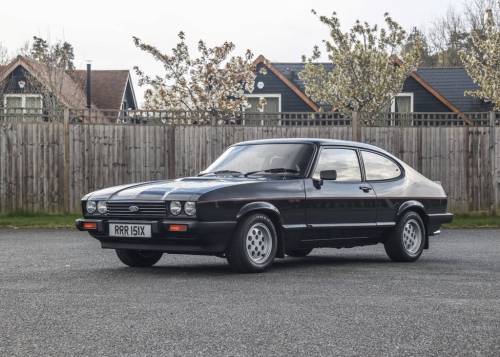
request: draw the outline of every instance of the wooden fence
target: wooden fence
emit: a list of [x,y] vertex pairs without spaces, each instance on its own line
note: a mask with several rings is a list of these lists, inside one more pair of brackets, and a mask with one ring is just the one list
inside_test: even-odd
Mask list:
[[230,145],[240,141],[269,138],[289,138],[296,137],[356,140],[381,147],[398,157],[432,180],[441,181],[449,200],[448,209],[453,212],[481,211],[495,213],[499,210],[500,156],[500,128],[497,124],[498,114],[490,113],[489,126],[363,126],[354,121],[346,125],[298,125],[255,126],[233,125],[174,125],[154,124],[150,125],[72,124],[67,120],[60,122],[0,122],[0,213],[19,211],[57,213],[80,212],[80,199],[86,193],[105,187],[127,183],[196,175],[200,171],[204,169]]

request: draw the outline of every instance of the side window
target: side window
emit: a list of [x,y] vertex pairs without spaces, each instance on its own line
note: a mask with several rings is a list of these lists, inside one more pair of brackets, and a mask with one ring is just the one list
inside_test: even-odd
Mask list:
[[362,156],[365,168],[366,178],[367,181],[387,180],[396,178],[401,176],[401,169],[395,162],[388,158],[378,154],[370,152],[362,151]]
[[320,155],[319,161],[315,171],[315,175],[319,176],[319,173],[324,170],[337,170],[337,181],[361,182],[361,173],[358,158],[355,150],[345,149],[323,149]]

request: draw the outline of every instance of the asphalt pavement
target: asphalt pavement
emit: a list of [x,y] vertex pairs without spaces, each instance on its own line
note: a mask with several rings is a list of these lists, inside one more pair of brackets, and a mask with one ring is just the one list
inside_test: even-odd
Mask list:
[[415,263],[394,263],[388,259],[382,245],[348,249],[317,249],[305,258],[277,259],[269,271],[263,274],[241,275],[233,273],[224,259],[215,257],[166,255],[153,268],[130,268],[123,265],[112,250],[102,250],[98,241],[83,232],[70,229],[0,229],[0,356],[400,356],[500,356],[500,229],[444,230],[442,235],[432,238],[429,250]]

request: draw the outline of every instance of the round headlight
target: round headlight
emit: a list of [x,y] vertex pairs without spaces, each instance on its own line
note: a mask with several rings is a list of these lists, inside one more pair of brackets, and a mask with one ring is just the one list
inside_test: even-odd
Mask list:
[[88,213],[92,214],[93,213],[96,211],[96,202],[94,201],[87,201],[86,208]]
[[196,212],[196,206],[195,202],[186,202],[184,206],[184,210],[187,215],[189,216],[193,216]]
[[178,201],[172,201],[170,204],[170,212],[174,215],[176,216],[179,215],[182,209],[182,206],[180,202]]
[[97,208],[100,213],[103,214],[107,213],[107,208],[106,201],[99,201],[97,204]]

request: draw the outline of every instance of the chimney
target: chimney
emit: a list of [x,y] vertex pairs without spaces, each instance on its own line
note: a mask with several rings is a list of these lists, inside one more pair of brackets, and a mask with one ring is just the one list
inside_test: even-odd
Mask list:
[[85,106],[89,109],[91,109],[92,105],[92,101],[91,86],[92,88],[91,79],[91,65],[90,61],[88,61],[87,66],[87,106]]

